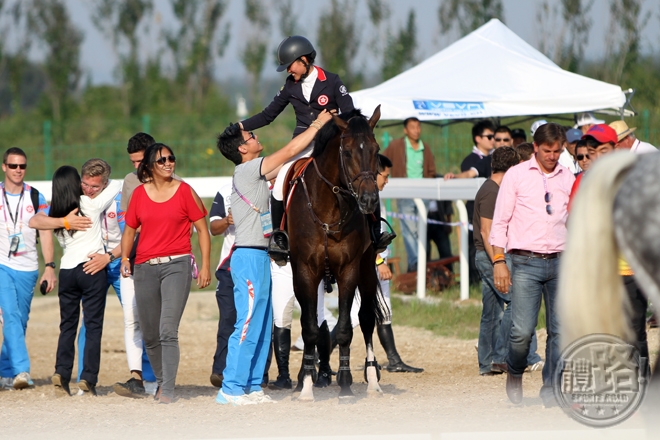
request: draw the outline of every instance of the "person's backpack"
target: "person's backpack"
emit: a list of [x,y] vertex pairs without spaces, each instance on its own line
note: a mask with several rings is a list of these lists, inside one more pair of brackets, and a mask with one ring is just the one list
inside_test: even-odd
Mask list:
[[[40,193],[39,192],[36,188],[32,187],[31,186],[30,192],[30,196],[34,210],[35,215],[36,214],[39,208],[39,197]],[[39,234],[39,230],[36,230],[36,238],[38,244]]]

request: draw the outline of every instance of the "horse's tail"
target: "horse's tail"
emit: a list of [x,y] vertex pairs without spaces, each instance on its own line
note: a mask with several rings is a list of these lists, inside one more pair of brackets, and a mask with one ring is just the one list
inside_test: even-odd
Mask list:
[[619,271],[618,263],[620,252],[614,235],[613,210],[614,200],[619,187],[627,172],[636,161],[635,155],[627,153],[614,153],[600,159],[586,174],[572,203],[568,224],[568,233],[565,252],[563,253],[560,271],[558,299],[559,318],[562,331],[562,346],[565,347],[577,339],[588,334],[605,333],[617,336],[627,340],[633,334],[625,312],[630,308]]

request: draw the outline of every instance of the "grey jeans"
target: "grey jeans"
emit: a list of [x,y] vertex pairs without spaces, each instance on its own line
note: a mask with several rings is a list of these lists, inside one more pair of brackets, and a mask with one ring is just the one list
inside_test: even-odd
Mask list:
[[136,265],[134,275],[136,305],[138,310],[139,323],[142,330],[146,350],[158,383],[161,388],[162,395],[173,398],[175,382],[180,356],[178,340],[178,328],[190,291],[192,275],[191,270],[190,257],[184,256],[163,264],[153,265],[146,263]]

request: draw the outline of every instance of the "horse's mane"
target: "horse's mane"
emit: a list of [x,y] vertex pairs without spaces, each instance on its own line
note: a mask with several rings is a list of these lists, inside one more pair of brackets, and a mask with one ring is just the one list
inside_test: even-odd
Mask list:
[[[324,150],[326,145],[334,138],[339,135],[340,130],[334,121],[327,122],[316,135],[314,148],[312,153],[312,157],[318,157]],[[362,113],[360,109],[353,109],[352,111],[338,115],[338,117],[345,121],[349,121],[349,131],[354,134],[358,134],[363,133],[367,134],[372,132],[367,119]]]

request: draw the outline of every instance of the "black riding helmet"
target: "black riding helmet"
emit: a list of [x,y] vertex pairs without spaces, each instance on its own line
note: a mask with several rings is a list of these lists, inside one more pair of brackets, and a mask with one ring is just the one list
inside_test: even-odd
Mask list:
[[290,36],[283,40],[280,44],[277,50],[277,54],[279,65],[276,71],[281,72],[287,69],[289,65],[301,57],[305,55],[312,64],[316,56],[316,52],[310,41],[304,37],[300,36]]

